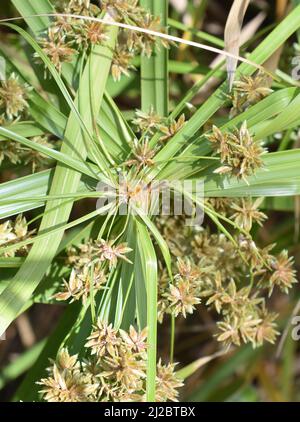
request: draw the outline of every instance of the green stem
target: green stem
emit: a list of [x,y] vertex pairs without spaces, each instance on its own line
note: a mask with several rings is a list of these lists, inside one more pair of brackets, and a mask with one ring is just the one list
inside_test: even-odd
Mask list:
[[[152,56],[150,58],[143,56],[141,58],[141,84],[142,106],[142,111],[149,112],[152,107],[159,115],[167,117],[168,113],[168,99],[169,95],[168,80],[168,50],[161,45],[157,45],[154,49]],[[167,26],[168,12],[168,0],[140,0],[141,6],[148,10],[152,15],[161,17],[161,25],[164,30]]]
[[174,356],[175,340],[175,316],[173,315],[171,315],[171,329],[170,346],[170,361],[172,364],[174,360]]

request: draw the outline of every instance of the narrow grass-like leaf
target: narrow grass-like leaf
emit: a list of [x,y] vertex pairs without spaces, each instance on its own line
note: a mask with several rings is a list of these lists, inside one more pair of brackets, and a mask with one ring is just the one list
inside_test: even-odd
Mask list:
[[[162,47],[156,46],[154,50],[153,55],[149,58],[142,56],[141,61],[141,84],[142,106],[142,110],[146,112],[150,111],[151,107],[159,114],[162,116],[167,116],[168,112],[168,98],[169,94],[168,83],[168,51]],[[168,15],[168,0],[141,0],[141,5],[152,15],[160,17],[162,27],[166,28]]]
[[141,263],[143,267],[143,273],[146,274],[147,308],[148,345],[148,355],[147,378],[147,402],[155,402],[156,379],[157,333],[157,260],[154,248],[149,234],[147,228],[144,224],[137,222],[137,227],[139,243],[143,251],[141,258]]
[[[92,130],[92,112],[90,95],[90,90],[85,88],[89,85],[90,71],[94,76],[94,82],[98,87],[95,99],[98,114],[111,64],[112,52],[116,37],[117,30],[113,27],[109,32],[109,40],[107,46],[96,47],[89,59],[82,77],[81,84],[75,103],[75,110],[71,113],[66,130],[65,138],[72,141],[72,147],[67,143],[63,142],[62,152],[71,156],[82,154],[83,158],[87,156],[86,145],[84,139],[85,131],[82,133],[76,110],[77,106],[81,115],[80,119]],[[35,242],[24,264],[10,285],[0,296],[0,311],[1,319],[0,332],[3,333],[18,312],[30,297],[44,275],[54,256],[63,235],[63,230],[53,235]],[[58,164],[55,171],[50,193],[52,195],[76,191],[82,174]],[[46,213],[39,228],[41,233],[54,226],[63,225],[68,220],[73,203],[66,204],[61,200],[47,202]],[[53,211],[47,213],[49,209]],[[102,72],[97,71],[101,68]],[[61,80],[58,85],[61,86]]]

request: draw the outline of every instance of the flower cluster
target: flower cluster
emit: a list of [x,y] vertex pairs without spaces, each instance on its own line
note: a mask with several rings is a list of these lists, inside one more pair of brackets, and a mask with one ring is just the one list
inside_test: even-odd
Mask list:
[[[0,142],[0,165],[6,158],[13,164],[22,164],[25,166],[30,166],[32,173],[43,170],[51,165],[51,159],[47,156],[29,147],[25,147],[19,143],[14,141],[4,140]],[[29,139],[32,140],[31,141],[48,148],[54,148],[54,143],[49,142],[49,136],[36,136]]]
[[171,281],[162,263],[159,291],[159,321],[162,322],[165,314],[171,314],[176,317],[180,314],[184,317],[194,312],[198,304],[204,304],[209,309],[214,309],[219,317],[217,322],[218,332],[216,336],[219,341],[230,344],[252,343],[253,347],[260,346],[265,340],[273,344],[278,334],[275,323],[276,315],[268,310],[266,306],[266,292],[270,297],[276,287],[285,294],[297,282],[296,273],[293,267],[293,258],[289,257],[287,251],[283,251],[277,255],[271,254],[274,244],[263,248],[258,247],[250,236],[250,231],[254,223],[261,224],[267,218],[258,208],[262,200],[241,199],[233,200],[220,198],[206,201],[207,206],[216,208],[227,218],[234,220],[239,229],[233,235],[233,241],[229,239],[223,234],[210,233],[209,229],[201,229],[185,227],[183,218],[173,217],[164,220],[160,218],[158,225],[171,250],[173,256],[177,257],[177,265],[174,269],[175,277]]
[[[16,74],[12,73],[6,80],[0,82],[0,124],[9,128],[19,121],[21,119],[27,116],[27,114],[29,107],[28,101],[30,92],[32,88],[27,84],[21,82]],[[25,147],[17,142],[9,140],[0,140],[0,165],[6,159],[10,161],[13,164],[18,164],[31,165],[32,172],[43,169],[49,165],[51,161],[48,157],[30,148]],[[49,136],[34,136],[30,140],[46,147],[53,148],[53,144],[49,142]]]
[[254,140],[250,134],[247,128],[246,122],[244,122],[239,130],[233,132],[227,132],[223,133],[215,126],[213,126],[212,134],[207,136],[207,137],[216,153],[220,155],[222,166],[215,170],[215,173],[220,174],[226,174],[247,181],[247,177],[251,176],[259,169],[263,167],[263,162],[262,157],[266,152],[259,142]]
[[[125,165],[130,167],[135,166],[137,172],[144,168],[154,166],[154,158],[158,151],[164,146],[164,142],[167,142],[181,130],[185,124],[185,114],[181,115],[178,120],[169,120],[160,116],[154,111],[152,106],[148,114],[137,109],[135,117],[132,122],[137,132],[142,135],[140,141],[135,138],[132,144],[132,151],[133,157],[124,163]],[[151,148],[149,138],[156,133],[159,135],[158,142],[156,146]]]
[[0,82],[0,116],[2,115],[1,119],[5,122],[5,120],[11,121],[15,119],[19,119],[28,109],[28,102],[27,102],[30,90],[29,85],[20,82],[18,77],[14,72],[7,79]]
[[136,127],[139,132],[144,136],[150,136],[157,132],[161,133],[160,141],[168,141],[184,127],[185,123],[185,116],[183,113],[177,120],[173,120],[169,121],[165,118],[160,116],[154,111],[153,107],[151,107],[148,113],[143,112],[139,110],[136,111],[136,117],[133,119],[133,123]]
[[[15,221],[8,220],[2,224],[0,224],[0,247],[8,246],[19,242],[26,239],[30,238],[34,231],[29,231],[27,222],[25,217],[18,215]],[[25,245],[25,247],[15,249],[4,253],[4,256],[8,256],[11,257],[23,255],[27,253],[28,249]]]
[[[98,321],[87,341],[86,345],[88,356],[84,361],[79,361],[77,354],[71,357],[66,349],[62,349],[59,353],[56,360],[48,370],[49,376],[38,383],[42,386],[41,393],[44,400],[50,402],[93,402],[108,401],[112,402],[131,401],[145,401],[147,345],[147,329],[139,333],[131,326],[129,332],[120,329],[118,330],[105,322]],[[173,364],[164,365],[159,361],[157,367],[157,383],[156,400],[160,402],[169,401],[177,401],[178,395],[178,388],[182,386],[182,382],[176,377]]]
[[232,98],[231,97],[233,106],[230,113],[231,117],[233,117],[247,110],[250,106],[254,105],[270,94],[273,90],[269,87],[271,86],[270,79],[265,73],[260,72],[253,76],[249,76],[243,75],[240,80],[236,81],[234,85],[234,90]]
[[213,208],[216,212],[229,218],[234,221],[237,226],[241,229],[247,232],[250,232],[252,228],[254,223],[259,224],[257,225],[262,226],[267,217],[259,208],[265,198],[258,198],[253,201],[251,198],[210,198],[206,200],[206,206]]
[[[44,37],[40,39],[40,43],[44,51],[48,56],[59,72],[61,72],[63,63],[67,62],[71,62],[78,52],[85,51],[95,44],[103,44],[108,40],[107,28],[103,23],[92,20],[69,17],[57,17],[46,33]],[[146,10],[138,6],[138,0],[104,0],[100,2],[100,7],[94,5],[88,0],[71,0],[70,2],[64,3],[62,7],[58,7],[57,11],[64,14],[75,15],[93,18],[98,17],[101,12],[106,12],[109,16],[115,20],[145,29],[156,31],[162,31],[160,22],[160,18],[151,16]],[[113,79],[118,82],[123,74],[129,76],[129,70],[134,68],[131,62],[134,56],[140,54],[150,57],[157,42],[156,37],[147,34],[120,28],[119,32],[117,44],[114,51],[111,70]],[[161,43],[164,47],[168,47],[167,42],[163,41]]]
[[82,300],[85,305],[93,290],[94,293],[104,288],[107,280],[107,270],[110,270],[116,266],[119,259],[132,263],[126,256],[132,250],[125,244],[114,245],[112,241],[106,241],[102,239],[101,240],[91,241],[81,244],[77,247],[71,247],[68,252],[67,264],[71,266],[72,270],[68,282],[63,279],[63,284],[64,290],[54,295],[54,298],[59,301],[63,301],[71,299],[71,301]]

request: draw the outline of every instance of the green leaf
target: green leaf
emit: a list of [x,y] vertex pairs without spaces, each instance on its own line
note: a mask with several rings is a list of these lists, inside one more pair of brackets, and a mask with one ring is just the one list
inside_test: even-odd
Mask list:
[[[86,143],[86,130],[82,131],[82,121],[90,132],[93,128],[93,110],[98,114],[111,64],[112,53],[117,33],[117,28],[111,28],[109,32],[109,40],[106,46],[96,46],[88,61],[82,77],[79,90],[67,126],[61,152],[75,158],[79,155],[85,158],[87,154]],[[10,284],[2,293],[0,297],[0,311],[1,317],[0,331],[2,334],[35,290],[53,259],[61,241],[64,231],[59,232],[35,242],[25,262]],[[66,204],[64,200],[47,201],[45,213],[40,226],[40,233],[47,231],[54,226],[64,225],[68,219],[72,208],[72,202]],[[57,164],[50,190],[50,195],[62,194],[76,191],[81,177],[80,173],[67,168],[63,165]],[[53,66],[46,57],[45,61],[64,93],[66,89]],[[91,73],[94,77],[93,82],[98,88],[93,97],[95,111],[92,104],[90,81]],[[29,36],[25,33],[25,38],[33,43]],[[81,115],[79,120],[77,106]],[[23,34],[24,30],[17,30]],[[71,146],[68,140],[72,140]],[[97,71],[101,68],[102,72]]]
[[[201,127],[224,105],[227,100],[225,94],[227,90],[227,83],[225,82],[213,93],[197,111],[183,128],[181,131],[179,131],[155,157],[155,161],[157,164],[150,173],[149,177],[156,177],[166,164],[168,160],[172,157],[184,147],[187,145],[186,152],[193,146],[193,142],[192,138]],[[261,65],[300,27],[300,6],[298,6],[278,25],[254,51],[249,57],[249,60]],[[252,66],[243,63],[238,69],[237,74],[249,75],[253,74],[255,70]]]
[[[159,114],[162,116],[168,116],[168,99],[169,95],[168,86],[168,50],[161,46],[156,46],[152,56],[148,58],[144,56],[141,57],[141,84],[142,106],[142,110],[146,112],[150,112],[151,106]],[[150,12],[151,15],[160,17],[162,27],[166,29],[168,14],[168,0],[141,0],[141,6]]]
[[148,345],[148,356],[147,379],[147,402],[155,402],[156,377],[157,343],[157,284],[158,280],[157,275],[157,260],[154,248],[146,226],[143,224],[137,221],[138,241],[142,252],[140,256],[142,269],[142,273],[146,275],[147,308]]
[[299,167],[300,149],[294,150],[267,154],[264,159],[265,167],[257,171],[255,175],[248,178],[247,183],[244,181],[239,181],[235,178],[226,179],[216,175],[209,176],[204,180],[205,196],[210,197],[227,197],[264,196],[268,197],[300,195],[300,172]]

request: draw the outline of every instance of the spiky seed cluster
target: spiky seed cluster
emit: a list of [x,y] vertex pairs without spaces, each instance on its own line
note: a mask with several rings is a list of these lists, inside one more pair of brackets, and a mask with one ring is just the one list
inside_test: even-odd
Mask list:
[[[47,156],[33,149],[24,146],[17,142],[8,140],[0,141],[0,164],[6,159],[10,161],[13,164],[22,164],[25,166],[30,166],[32,173],[43,170],[51,165],[51,159]],[[49,136],[36,136],[29,139],[32,140],[31,141],[48,148],[54,148],[55,144],[49,141]]]
[[40,392],[44,400],[48,402],[81,402],[92,401],[99,387],[98,383],[94,383],[94,379],[89,374],[89,373],[82,370],[80,363],[77,355],[70,356],[67,349],[62,349],[59,353],[55,362],[52,362],[52,366],[48,368],[49,376],[40,380],[38,383],[42,388]]
[[[84,361],[79,361],[78,356],[70,356],[66,349],[62,349],[58,355],[56,360],[48,370],[49,376],[37,383],[42,386],[41,393],[44,400],[54,402],[74,402],[91,401],[95,402],[106,401],[118,402],[123,401],[144,401],[146,384],[147,334],[146,329],[139,333],[131,326],[129,332],[115,329],[105,322],[98,321],[86,343],[88,358]],[[160,360],[157,366],[157,393],[156,400],[161,402],[166,401],[177,401],[178,395],[178,389],[182,386],[182,382],[175,376],[175,364],[163,365]]]
[[[278,335],[275,322],[276,315],[266,309],[265,294],[267,290],[270,296],[276,286],[286,294],[296,281],[296,274],[293,268],[293,259],[284,251],[277,256],[271,254],[274,244],[261,249],[256,245],[249,235],[233,234],[235,243],[226,238],[224,234],[211,234],[208,229],[197,230],[185,227],[183,219],[170,217],[166,220],[160,219],[158,225],[170,248],[173,255],[178,257],[174,280],[170,281],[167,273],[163,266],[159,288],[159,319],[161,323],[165,314],[180,315],[184,317],[189,313],[193,313],[200,301],[209,308],[213,308],[219,316],[217,339],[225,343],[238,345],[251,342],[254,347],[259,346],[265,341],[273,343]],[[248,232],[254,222],[261,224],[267,217],[257,209],[261,201],[255,200],[253,204],[249,198],[232,201],[227,200],[215,203],[222,209],[225,216],[233,219]],[[216,202],[211,200],[206,203],[211,206]]]
[[134,56],[133,52],[129,51],[126,47],[118,45],[115,50],[113,55],[111,72],[113,77],[114,81],[120,81],[122,75],[129,76],[130,76],[129,71],[131,69],[135,69],[135,68],[131,63],[132,60]]
[[59,301],[65,301],[71,299],[71,302],[82,299],[84,306],[93,291],[95,293],[104,288],[107,280],[107,270],[110,270],[117,265],[118,260],[124,260],[129,263],[132,262],[125,256],[132,250],[125,244],[114,245],[112,241],[106,241],[102,239],[95,241],[90,241],[77,247],[71,247],[68,251],[67,263],[71,266],[72,270],[68,281],[63,280],[63,290],[54,295],[54,298]]
[[[54,28],[50,27],[47,34],[47,38],[40,39],[40,43],[42,47],[45,54],[49,57],[53,64],[57,69],[60,74],[62,67],[62,63],[71,62],[76,54],[76,50],[72,47],[73,43],[71,41],[67,41],[66,35],[62,32],[58,31]],[[39,58],[39,56],[36,52],[35,57]]]
[[176,318],[180,313],[186,318],[187,314],[191,314],[195,311],[195,306],[201,302],[200,297],[200,281],[202,276],[212,269],[203,267],[201,269],[189,260],[185,260],[178,258],[177,267],[178,272],[173,281],[168,287],[163,282],[163,290],[160,290],[161,294],[161,298],[158,304],[159,312],[159,319],[162,323],[163,316],[165,312],[173,314]]
[[151,148],[149,144],[149,140],[147,137],[143,140],[139,141],[135,139],[132,146],[132,150],[134,157],[134,158],[129,160],[124,164],[130,167],[132,166],[136,166],[138,171],[142,168],[146,167],[150,167],[154,165],[154,163],[153,159],[156,153],[156,150]]
[[[14,73],[7,79],[0,82],[0,124],[6,126],[12,126],[13,130],[13,124],[26,116],[29,107],[28,102],[31,87],[27,84],[20,82],[18,76]],[[27,148],[14,141],[6,140],[2,140],[0,143],[0,165],[4,161],[2,160],[7,159],[13,164],[22,164],[26,165],[31,164],[32,172],[43,169],[50,164],[50,159],[40,153],[29,148]],[[53,147],[47,136],[38,136],[31,138],[32,141],[51,148]]]
[[136,110],[135,117],[132,122],[137,128],[138,131],[145,135],[153,135],[160,127],[163,123],[163,118],[155,112],[153,106],[151,106],[149,111],[148,113],[138,110]]
[[[136,126],[137,130],[142,136],[141,140],[134,139],[132,147],[133,158],[124,163],[126,166],[135,166],[138,172],[144,168],[154,166],[154,161],[153,159],[160,148],[163,147],[164,142],[168,141],[182,129],[185,123],[185,116],[183,113],[176,122],[176,119],[168,123],[167,119],[160,117],[151,106],[149,113],[147,113],[137,110],[136,115],[132,122],[134,126]],[[155,133],[155,132],[163,134],[158,139],[158,144],[153,148],[150,146],[149,137]]]
[[243,75],[240,80],[235,82],[234,87],[234,92],[232,98],[233,107],[232,107],[230,115],[233,117],[247,110],[251,106],[257,103],[267,96],[272,93],[272,89],[270,89],[270,78],[265,73],[260,72],[253,76],[249,76]]
[[[20,146],[20,154],[19,156],[21,161],[26,165],[31,164],[32,173],[35,173],[36,171],[40,171],[48,167],[51,163],[51,159],[47,156],[33,149]],[[50,142],[48,136],[36,136],[32,138],[31,137],[31,141],[48,148],[54,149],[54,144]]]
[[160,116],[154,111],[153,107],[151,107],[148,113],[143,112],[139,110],[136,110],[136,116],[133,120],[132,123],[136,126],[138,131],[144,135],[152,135],[156,132],[161,132],[162,134],[159,140],[164,142],[170,139],[177,133],[182,129],[185,124],[185,115],[183,114],[176,120],[173,119],[170,123],[164,118]]
[[0,166],[4,160],[7,159],[13,164],[17,164],[21,163],[21,158],[19,152],[19,146],[20,145],[15,142],[7,140],[4,140],[0,141]]
[[174,120],[167,126],[160,126],[159,130],[164,134],[160,137],[160,141],[164,142],[169,140],[170,139],[182,129],[185,124],[185,116],[183,113],[176,122],[176,120]]
[[[101,45],[108,40],[107,27],[99,22],[86,20],[70,17],[57,17],[52,25],[48,30],[44,37],[40,39],[41,46],[59,72],[61,72],[63,62],[71,62],[78,52],[86,50],[92,46],[97,44]],[[161,31],[160,18],[151,16],[143,8],[138,5],[138,0],[104,0],[100,2],[100,8],[90,3],[90,1],[72,0],[72,1],[64,3],[62,7],[58,7],[57,11],[62,13],[94,18],[98,16],[102,12],[107,12],[114,20],[150,30]],[[114,81],[119,81],[122,75],[129,76],[129,70],[134,68],[131,62],[134,56],[140,54],[144,54],[150,57],[157,42],[156,37],[135,31],[130,31],[120,28],[116,47],[113,53],[112,67],[111,70]],[[168,47],[167,42],[160,42],[164,47]]]
[[19,118],[25,113],[28,108],[28,102],[27,102],[30,90],[29,85],[21,83],[16,75],[13,72],[9,78],[0,82],[0,115],[4,112],[9,121]]
[[263,162],[262,157],[266,152],[265,150],[258,141],[254,141],[247,128],[246,122],[244,122],[239,130],[233,132],[227,132],[223,133],[214,125],[212,134],[207,136],[217,154],[219,154],[222,165],[214,173],[223,174],[234,176],[247,182],[247,177],[251,176],[259,169],[263,167]]
[[106,277],[105,272],[98,267],[91,268],[87,265],[81,270],[73,269],[67,283],[64,279],[64,283],[65,291],[55,294],[54,298],[59,301],[65,301],[71,299],[71,302],[76,301],[82,299],[84,306],[90,296],[92,291],[95,293],[103,288],[106,282]]
[[266,214],[260,211],[259,208],[265,198],[258,198],[253,201],[251,198],[208,198],[205,202],[209,208],[211,208],[218,213],[224,216],[228,217],[236,223],[237,227],[245,231],[250,232],[254,224],[263,225],[263,223],[267,218]]
[[[12,245],[26,239],[30,238],[35,231],[29,231],[27,222],[25,217],[18,215],[15,221],[9,220],[0,225],[0,246],[2,247]],[[4,252],[4,256],[8,256],[11,257],[23,255],[27,253],[28,247],[25,246],[21,248]]]

